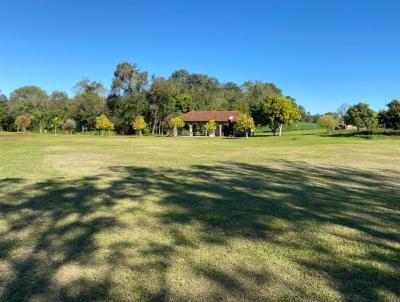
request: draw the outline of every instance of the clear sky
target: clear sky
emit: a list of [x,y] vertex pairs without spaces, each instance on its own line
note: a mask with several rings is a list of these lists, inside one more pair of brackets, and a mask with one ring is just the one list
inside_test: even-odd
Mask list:
[[392,98],[400,98],[400,1],[370,0],[342,0],[326,1],[322,0],[226,1],[171,1],[39,0],[0,0],[0,90],[8,94],[15,88],[25,85],[37,85],[48,91],[63,90],[71,94],[73,85],[83,77],[100,81],[109,89],[115,65],[121,61],[136,62],[141,69],[160,76],[167,76],[176,69],[184,68],[191,72],[205,73],[216,77],[222,82],[232,81],[240,84],[246,80],[260,80],[273,82],[313,113],[333,111],[342,103],[369,102],[374,109],[383,108]]

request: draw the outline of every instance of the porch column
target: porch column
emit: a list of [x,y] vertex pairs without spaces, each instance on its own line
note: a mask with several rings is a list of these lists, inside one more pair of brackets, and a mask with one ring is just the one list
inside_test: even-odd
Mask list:
[[222,124],[217,125],[219,126],[219,135],[221,138],[222,134]]
[[189,132],[190,136],[193,136],[193,124],[189,124]]

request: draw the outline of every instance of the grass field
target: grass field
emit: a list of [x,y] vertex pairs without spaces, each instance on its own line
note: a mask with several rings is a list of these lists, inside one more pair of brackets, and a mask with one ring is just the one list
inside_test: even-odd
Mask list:
[[69,136],[0,134],[0,301],[279,301],[400,301],[400,140],[390,138],[370,139],[351,137],[325,137],[306,132],[293,131],[280,138],[268,136],[245,139],[191,138]]

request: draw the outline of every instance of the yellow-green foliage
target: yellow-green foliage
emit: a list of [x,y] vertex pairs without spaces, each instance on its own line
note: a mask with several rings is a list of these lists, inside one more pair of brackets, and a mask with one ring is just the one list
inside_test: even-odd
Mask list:
[[254,119],[246,114],[241,114],[237,119],[237,128],[242,131],[249,131],[255,129]]
[[110,122],[110,120],[103,114],[96,118],[96,129],[103,130],[101,131],[108,130],[113,130],[114,128],[114,124]]
[[140,133],[146,128],[147,124],[143,116],[139,115],[134,120],[132,124],[134,130],[140,132]]
[[205,129],[210,133],[214,133],[216,130],[216,124],[214,120],[210,120],[205,126]]
[[173,117],[175,118],[171,118],[168,123],[171,129],[172,128],[183,128],[185,124],[181,118],[179,117]]
[[327,114],[319,118],[318,122],[320,126],[326,128],[328,132],[332,132],[338,124],[338,118],[332,114]]

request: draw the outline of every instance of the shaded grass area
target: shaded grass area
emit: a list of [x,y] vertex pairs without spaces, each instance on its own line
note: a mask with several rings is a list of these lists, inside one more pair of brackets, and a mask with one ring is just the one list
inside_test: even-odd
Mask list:
[[[400,297],[400,178],[397,167],[384,166],[380,169],[358,169],[330,163],[313,163],[283,158],[267,163],[261,161],[252,163],[222,158],[211,163],[202,157],[195,163],[180,165],[169,164],[144,166],[136,156],[133,163],[125,159],[120,163],[110,163],[95,172],[82,170],[81,176],[42,176],[34,180],[8,176],[0,179],[0,301],[208,301],[212,300],[255,301],[398,301]],[[159,156],[168,149],[157,139],[159,149],[154,149],[152,156]],[[77,147],[81,153],[90,148],[83,143]],[[101,146],[112,144],[113,141],[103,141]],[[200,148],[203,141],[193,143]],[[71,161],[80,161],[76,156]]]

